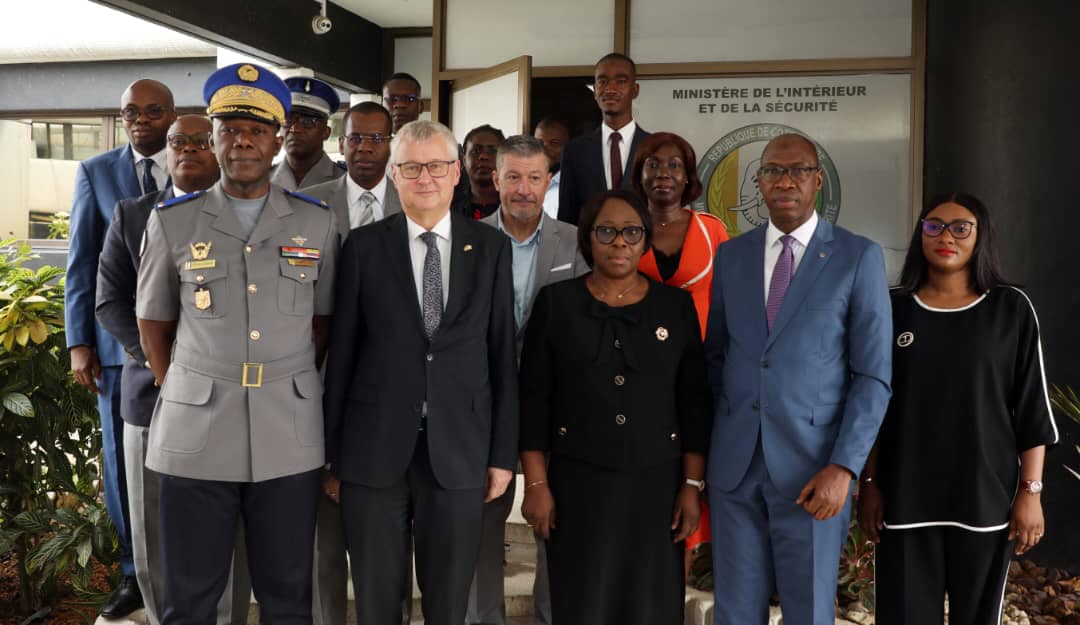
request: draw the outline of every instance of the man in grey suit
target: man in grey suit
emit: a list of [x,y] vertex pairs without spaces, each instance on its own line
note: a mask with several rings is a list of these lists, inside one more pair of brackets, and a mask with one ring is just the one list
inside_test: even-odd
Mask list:
[[[158,478],[145,467],[149,426],[158,391],[141,346],[135,313],[135,293],[143,233],[151,210],[187,193],[204,190],[213,185],[219,177],[218,163],[209,145],[211,125],[208,119],[197,114],[178,117],[168,130],[166,158],[170,185],[161,191],[123,200],[117,204],[102,248],[97,276],[96,315],[99,324],[120,342],[127,355],[122,371],[120,414],[124,421],[124,454],[133,556],[136,576],[144,602],[145,612],[150,625],[159,625],[162,569],[158,525]],[[230,584],[218,604],[218,624],[246,624],[251,591],[242,544],[238,545]]]
[[346,111],[338,147],[345,158],[349,174],[331,181],[304,188],[304,193],[326,202],[334,212],[343,243],[350,230],[374,222],[401,211],[400,201],[392,180],[386,174],[389,160],[392,122],[389,112],[379,104],[372,102],[361,102]]
[[[500,208],[482,220],[507,235],[511,244],[517,347],[519,359],[525,329],[536,293],[545,285],[581,275],[590,270],[577,250],[577,227],[549,217],[543,211],[544,198],[551,176],[543,142],[533,137],[518,135],[504,141],[497,152],[494,183],[500,197]],[[504,495],[484,505],[480,552],[470,592],[467,624],[504,625],[506,619],[503,581],[504,537],[505,523],[514,500],[514,481]],[[543,541],[537,540],[537,567],[534,589],[536,621],[544,625],[551,625],[550,598]]]
[[[335,215],[342,246],[351,230],[401,212],[400,200],[392,181],[386,173],[390,155],[392,121],[389,111],[375,102],[362,102],[350,108],[345,116],[339,141],[340,151],[345,157],[349,175],[304,189],[304,193],[327,203]],[[313,625],[344,625],[346,619],[348,568],[340,508],[336,499],[341,483],[326,471],[323,484],[324,496],[320,498],[315,547],[313,606]],[[408,623],[412,587],[403,599],[403,624]]]

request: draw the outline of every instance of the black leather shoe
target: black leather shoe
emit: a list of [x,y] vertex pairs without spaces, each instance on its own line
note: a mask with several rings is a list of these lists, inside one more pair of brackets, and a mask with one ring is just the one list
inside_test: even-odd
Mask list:
[[100,612],[101,616],[110,619],[117,619],[126,617],[136,610],[145,607],[135,576],[126,576],[122,580]]

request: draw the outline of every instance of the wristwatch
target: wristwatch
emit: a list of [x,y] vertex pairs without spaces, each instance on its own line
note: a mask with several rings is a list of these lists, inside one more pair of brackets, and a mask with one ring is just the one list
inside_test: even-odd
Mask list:
[[1034,495],[1041,493],[1043,490],[1043,482],[1039,480],[1022,480],[1020,483],[1020,489],[1024,492]]
[[686,484],[697,488],[699,492],[704,492],[706,484],[705,479],[698,480],[687,478],[685,481]]

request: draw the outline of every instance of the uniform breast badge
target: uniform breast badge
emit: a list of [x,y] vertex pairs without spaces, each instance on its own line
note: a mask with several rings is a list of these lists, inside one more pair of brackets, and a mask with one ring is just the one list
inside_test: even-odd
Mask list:
[[289,266],[297,266],[314,267],[321,256],[319,248],[310,248],[282,246],[280,249],[280,256],[287,259]]
[[185,263],[184,268],[187,270],[209,269],[216,267],[216,260],[208,258],[213,242],[192,242],[190,245],[192,260]]
[[212,303],[209,288],[201,287],[194,291],[194,303],[197,310],[206,310],[212,307]]
[[307,240],[305,237],[298,235],[291,238],[290,240],[296,244],[296,246],[300,246],[302,247]]

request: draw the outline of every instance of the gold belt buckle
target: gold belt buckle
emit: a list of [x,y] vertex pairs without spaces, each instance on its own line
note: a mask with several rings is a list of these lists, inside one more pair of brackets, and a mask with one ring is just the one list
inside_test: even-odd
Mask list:
[[[243,362],[242,379],[242,387],[247,388],[258,388],[262,386],[263,363]],[[254,382],[251,381],[249,372],[254,371]]]

